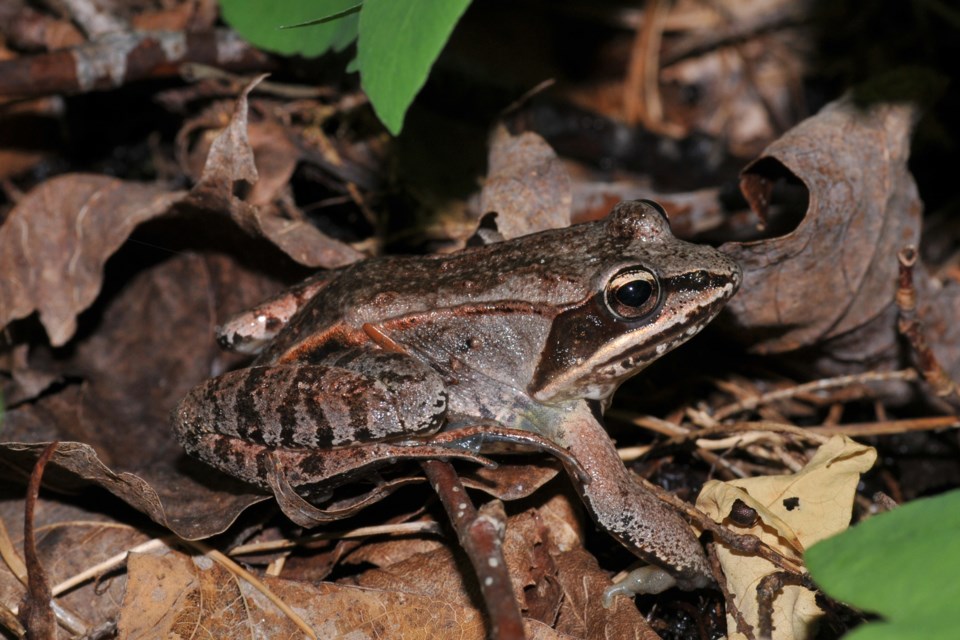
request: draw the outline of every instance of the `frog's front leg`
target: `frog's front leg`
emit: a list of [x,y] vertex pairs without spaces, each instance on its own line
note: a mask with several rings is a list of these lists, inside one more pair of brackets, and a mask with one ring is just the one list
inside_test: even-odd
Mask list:
[[319,364],[273,365],[252,367],[227,373],[207,381],[192,390],[180,403],[174,413],[173,422],[177,437],[188,453],[227,473],[266,488],[268,470],[263,467],[264,453],[271,451],[349,451],[349,445],[431,434],[442,426],[446,414],[447,394],[443,378],[429,367],[406,355],[373,350],[352,349],[329,357]]
[[703,588],[714,582],[703,548],[687,522],[636,481],[625,467],[607,433],[586,403],[581,403],[570,414],[553,438],[577,460],[591,480],[578,487],[581,497],[599,525],[613,535],[642,559],[663,570],[650,572],[645,584],[638,585],[634,592],[655,593],[675,585],[685,589]]

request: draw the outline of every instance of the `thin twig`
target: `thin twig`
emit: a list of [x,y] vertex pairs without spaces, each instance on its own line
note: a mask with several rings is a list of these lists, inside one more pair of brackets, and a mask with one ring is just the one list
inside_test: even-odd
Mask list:
[[960,405],[957,385],[939,361],[926,339],[923,323],[917,318],[916,293],[913,275],[913,268],[918,258],[917,249],[911,245],[898,252],[899,271],[898,278],[898,288],[895,299],[898,309],[898,331],[907,339],[916,355],[923,378],[930,386],[936,395],[954,406]]
[[45,466],[55,453],[59,442],[53,441],[45,448],[38,458],[31,473],[26,495],[24,523],[24,559],[21,563],[14,552],[12,556],[16,558],[11,566],[19,564],[25,573],[17,576],[27,588],[27,593],[19,610],[18,616],[26,629],[28,638],[55,637],[55,622],[75,635],[85,635],[88,626],[77,614],[53,600],[46,572],[39,558],[36,547],[36,532],[33,525],[35,507],[39,497],[39,490]]
[[230,550],[229,555],[231,556],[280,551],[307,545],[314,542],[329,540],[354,539],[386,534],[393,535],[403,535],[429,533],[440,533],[440,528],[436,522],[410,522],[357,528],[352,530],[336,532],[321,532],[293,539],[276,540],[246,544],[238,546]]
[[828,389],[853,385],[879,382],[900,381],[910,381],[918,379],[915,369],[905,369],[900,371],[882,372],[872,372],[821,379],[783,389],[773,391],[741,400],[732,404],[721,407],[713,412],[713,418],[718,421],[723,420],[737,413],[753,410],[762,405],[782,400],[793,398],[799,395],[821,391]]
[[776,572],[764,576],[756,587],[758,607],[758,637],[764,639],[772,637],[774,626],[773,622],[774,604],[777,593],[781,592],[785,586],[797,586],[813,590],[813,585],[809,584],[804,576],[789,572]]
[[805,428],[805,431],[825,436],[840,435],[845,435],[849,437],[860,437],[898,434],[910,432],[954,428],[960,427],[960,418],[951,415],[877,422],[822,426]]
[[743,433],[758,431],[780,433],[787,433],[818,445],[826,441],[829,437],[811,430],[814,428],[805,428],[788,424],[766,421],[755,421],[753,422],[740,422],[729,424],[718,424],[706,429],[692,430],[683,437],[670,440],[665,445],[679,445],[690,439],[701,439],[720,434]]
[[421,461],[422,468],[441,501],[459,538],[460,543],[474,567],[491,623],[490,636],[496,640],[520,640],[526,637],[519,605],[514,595],[509,573],[503,556],[501,533],[503,524],[486,515],[479,515],[451,463],[437,460]]
[[[252,81],[255,75],[232,73],[211,65],[192,62],[186,62],[179,67],[181,77],[188,82],[197,82],[205,80],[221,81],[230,85],[233,93],[238,93]],[[333,88],[325,86],[314,86],[294,85],[269,81],[263,81],[257,85],[255,92],[259,94],[266,94],[290,99],[333,98],[336,94]]]
[[684,133],[681,127],[665,120],[659,88],[660,62],[660,51],[665,21],[670,9],[670,0],[652,0],[646,4],[647,18],[639,26],[632,48],[627,75],[624,84],[624,117],[629,124],[641,123],[651,131],[671,137],[681,137]]

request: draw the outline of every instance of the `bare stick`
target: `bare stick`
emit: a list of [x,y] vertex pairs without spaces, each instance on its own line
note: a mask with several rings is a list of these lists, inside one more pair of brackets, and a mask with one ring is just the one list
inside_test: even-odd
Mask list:
[[447,462],[436,460],[421,461],[427,477],[440,499],[457,533],[461,545],[466,552],[476,573],[491,624],[490,637],[496,640],[519,640],[525,638],[521,612],[513,591],[507,567],[503,557],[501,533],[503,522],[497,522],[489,516],[479,514],[473,505],[452,465]]
[[918,257],[916,247],[908,246],[898,253],[899,268],[898,287],[895,300],[899,311],[898,330],[908,340],[916,355],[923,378],[930,386],[936,395],[954,406],[960,404],[956,385],[948,373],[942,366],[927,342],[923,325],[916,315],[916,293],[913,276],[913,269]]

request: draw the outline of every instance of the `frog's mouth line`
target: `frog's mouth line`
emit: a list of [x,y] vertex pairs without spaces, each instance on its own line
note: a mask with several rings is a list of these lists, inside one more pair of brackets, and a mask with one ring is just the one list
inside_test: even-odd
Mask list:
[[643,362],[649,364],[691,339],[706,327],[725,305],[728,297],[723,295],[707,305],[698,309],[683,321],[677,323],[668,329],[657,333],[652,340],[638,344],[633,348],[622,351],[619,355],[595,366],[595,370],[600,371],[615,367],[623,370],[624,374],[631,374],[639,371],[638,365]]

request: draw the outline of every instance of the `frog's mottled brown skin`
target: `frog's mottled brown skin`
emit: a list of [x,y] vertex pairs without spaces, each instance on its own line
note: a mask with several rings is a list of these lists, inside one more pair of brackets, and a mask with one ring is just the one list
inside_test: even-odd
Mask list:
[[305,484],[335,457],[357,455],[353,445],[375,441],[428,441],[432,433],[471,422],[536,433],[569,452],[590,478],[579,491],[598,523],[641,557],[664,568],[683,588],[701,587],[711,580],[705,557],[689,526],[637,483],[621,463],[594,410],[604,407],[619,384],[704,328],[740,285],[740,268],[717,250],[675,239],[659,206],[645,201],[620,202],[606,219],[447,255],[373,258],[315,278],[287,297],[266,304],[230,323],[221,333],[223,343],[266,344],[250,368],[216,377],[192,391],[178,406],[173,425],[186,449],[210,464],[265,487],[263,456],[272,451],[294,457],[285,470],[293,485]]

